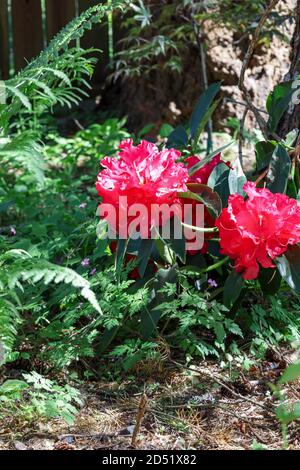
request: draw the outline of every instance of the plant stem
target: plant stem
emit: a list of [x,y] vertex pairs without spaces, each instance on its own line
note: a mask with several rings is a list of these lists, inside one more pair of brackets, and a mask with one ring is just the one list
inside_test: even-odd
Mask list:
[[226,263],[229,259],[229,257],[226,257],[221,260],[205,269],[203,272],[209,272],[213,270],[217,269]]

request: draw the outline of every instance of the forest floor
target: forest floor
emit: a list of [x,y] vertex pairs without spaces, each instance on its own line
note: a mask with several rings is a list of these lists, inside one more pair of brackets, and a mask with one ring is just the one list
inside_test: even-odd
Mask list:
[[[23,422],[12,416],[0,422],[0,449],[37,450],[81,450],[85,449],[104,450],[146,449],[181,450],[188,449],[211,450],[231,450],[260,448],[281,449],[283,445],[281,429],[275,413],[278,403],[271,392],[270,383],[275,384],[292,357],[292,352],[282,349],[278,351],[271,351],[267,360],[261,361],[247,371],[222,369],[214,362],[203,362],[189,369],[184,366],[178,367],[176,363],[144,364],[125,380],[114,382],[99,380],[82,383],[80,387],[84,403],[73,425],[69,426],[59,419],[44,421]],[[300,426],[294,423],[289,426],[289,449],[300,449]],[[295,382],[284,389],[289,402],[295,402],[300,397],[300,383]]]

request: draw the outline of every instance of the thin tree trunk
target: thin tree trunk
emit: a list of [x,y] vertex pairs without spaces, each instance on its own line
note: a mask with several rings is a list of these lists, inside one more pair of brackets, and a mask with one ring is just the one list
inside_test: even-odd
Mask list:
[[[291,44],[291,63],[289,71],[286,79],[290,80],[295,79],[300,75],[300,0],[297,0],[296,13],[296,25]],[[281,121],[279,126],[278,133],[281,137],[285,137],[288,132],[296,128],[300,129],[300,105],[298,104],[290,107],[284,115]]]

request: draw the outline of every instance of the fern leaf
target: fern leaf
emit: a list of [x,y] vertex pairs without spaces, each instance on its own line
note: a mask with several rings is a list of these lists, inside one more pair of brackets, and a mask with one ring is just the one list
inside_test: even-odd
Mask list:
[[29,99],[28,98],[25,94],[21,92],[18,88],[13,86],[6,83],[6,90],[10,92],[11,92],[12,96],[16,96],[21,102],[29,112],[32,112],[32,106]]
[[[81,291],[81,295],[87,300],[88,300],[98,313],[102,314],[102,311],[93,291],[91,290],[89,281],[84,278],[73,270],[72,269],[56,265],[44,260],[34,260],[34,267],[26,266],[22,266],[22,265],[14,270],[10,271],[9,282],[9,288],[13,289],[19,279],[26,281],[31,280],[32,283],[43,282],[47,285],[51,282],[57,283],[64,283],[69,284]],[[32,264],[33,260],[29,262]]]

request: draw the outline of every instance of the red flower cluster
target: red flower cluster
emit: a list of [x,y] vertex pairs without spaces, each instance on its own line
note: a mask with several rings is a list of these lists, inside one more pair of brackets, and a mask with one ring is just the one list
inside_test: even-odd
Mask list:
[[[157,146],[147,141],[143,141],[137,146],[133,145],[132,138],[121,142],[120,147],[119,158],[106,157],[101,162],[101,166],[105,169],[99,173],[96,188],[99,194],[103,199],[103,203],[110,204],[119,211],[120,205],[120,196],[127,196],[127,208],[129,208],[134,204],[142,204],[147,208],[149,216],[151,213],[151,206],[154,204],[166,204],[170,206],[178,202],[177,196],[177,192],[183,192],[187,190],[186,183],[188,179],[188,175],[187,168],[181,163],[176,162],[180,156],[180,152],[173,149],[165,149],[160,152]],[[149,228],[153,222],[150,218],[142,222]],[[115,228],[118,233],[118,220]],[[112,223],[108,215],[107,220]],[[130,223],[130,217],[128,217],[128,223]]]
[[265,268],[275,267],[272,260],[281,255],[286,251],[289,245],[294,245],[300,242],[300,208],[295,200],[279,193],[275,194],[264,188],[256,188],[254,183],[249,182],[244,185],[244,189],[248,196],[247,201],[239,194],[230,195],[228,208],[223,209],[221,216],[217,219],[216,224],[219,230],[220,238],[221,252],[235,260],[235,270],[242,273],[244,279],[256,279],[259,273],[259,264]]

